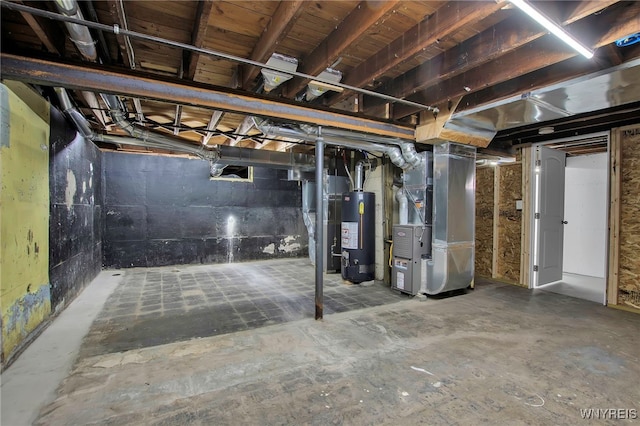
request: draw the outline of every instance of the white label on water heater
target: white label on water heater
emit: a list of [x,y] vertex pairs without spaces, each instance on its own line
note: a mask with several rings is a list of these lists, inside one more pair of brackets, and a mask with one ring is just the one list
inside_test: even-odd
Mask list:
[[342,249],[358,249],[358,222],[342,222],[342,228],[341,226],[342,234],[342,239],[341,237],[342,245]]

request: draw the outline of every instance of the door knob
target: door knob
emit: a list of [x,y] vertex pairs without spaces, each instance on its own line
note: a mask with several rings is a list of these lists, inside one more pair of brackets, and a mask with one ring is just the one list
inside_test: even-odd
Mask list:
[[563,219],[562,224],[566,224],[564,225],[568,224],[568,221],[564,221]]

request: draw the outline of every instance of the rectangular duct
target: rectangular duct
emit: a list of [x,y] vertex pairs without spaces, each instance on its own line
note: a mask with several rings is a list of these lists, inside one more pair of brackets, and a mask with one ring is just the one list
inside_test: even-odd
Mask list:
[[425,260],[427,272],[423,292],[427,294],[436,294],[453,290],[466,288],[472,283],[474,275],[474,263],[475,195],[475,168],[476,148],[447,142],[434,146],[433,167],[433,205],[432,259]]

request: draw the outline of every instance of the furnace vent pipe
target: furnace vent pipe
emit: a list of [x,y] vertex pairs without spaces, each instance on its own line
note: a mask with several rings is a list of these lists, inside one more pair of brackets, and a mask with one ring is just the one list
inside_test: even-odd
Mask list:
[[399,204],[399,224],[404,225],[408,224],[408,200],[404,188],[399,188],[395,195],[397,200]]
[[354,191],[358,192],[362,192],[363,190],[364,163],[362,161],[358,161],[356,164],[355,170]]
[[[403,169],[407,169],[413,166],[406,161],[399,147],[380,143],[367,142],[364,133],[360,138],[363,140],[349,139],[344,137],[326,136],[323,129],[323,139],[326,144],[359,150],[381,152],[388,155],[393,164]],[[293,138],[313,142],[317,139],[317,135],[300,129],[296,129],[277,125],[254,118],[257,128],[264,134]]]

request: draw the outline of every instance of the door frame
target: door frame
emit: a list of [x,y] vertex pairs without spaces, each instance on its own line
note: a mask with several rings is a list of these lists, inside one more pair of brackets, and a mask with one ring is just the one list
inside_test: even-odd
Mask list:
[[[578,141],[584,139],[599,137],[606,137],[607,141],[607,164],[611,164],[612,146],[612,141],[611,130],[583,135],[554,139],[543,142],[532,144],[527,148],[530,153],[522,158],[528,162],[528,167],[527,176],[523,175],[524,189],[523,194],[528,194],[528,199],[524,206],[527,210],[528,219],[526,225],[523,220],[523,229],[528,233],[527,238],[523,238],[523,243],[528,250],[529,254],[527,257],[526,276],[524,284],[530,289],[534,289],[534,273],[533,269],[534,265],[535,233],[535,191],[536,179],[535,172],[536,162],[535,147],[566,142]],[[609,275],[610,239],[606,238],[605,257],[603,261],[605,265],[605,287],[603,297],[603,305],[607,305],[608,299]],[[606,209],[606,219],[603,225],[605,228],[605,235],[609,235],[611,192],[611,170],[608,166],[606,185],[607,190]]]

